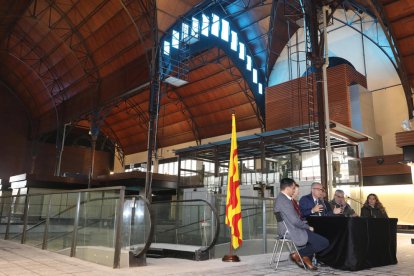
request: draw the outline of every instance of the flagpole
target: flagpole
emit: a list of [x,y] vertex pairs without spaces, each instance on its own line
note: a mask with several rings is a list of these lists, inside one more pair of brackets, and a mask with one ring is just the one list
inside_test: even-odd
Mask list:
[[231,231],[231,227],[230,229],[230,254],[228,255],[224,255],[222,259],[220,259],[224,262],[240,262],[240,260],[239,256],[235,255],[233,255],[233,246],[231,245],[233,237],[232,238]]
[[230,228],[230,240],[229,247],[230,245],[229,255],[224,255],[222,259],[223,262],[240,262],[240,258],[236,255],[233,255],[232,244],[232,228]]

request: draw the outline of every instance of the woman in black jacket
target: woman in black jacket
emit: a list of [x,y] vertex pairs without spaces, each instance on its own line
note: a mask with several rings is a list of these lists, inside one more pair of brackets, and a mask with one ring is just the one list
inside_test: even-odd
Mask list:
[[388,216],[385,209],[382,204],[379,200],[376,194],[371,194],[367,195],[367,199],[361,209],[361,217],[383,218],[388,218]]

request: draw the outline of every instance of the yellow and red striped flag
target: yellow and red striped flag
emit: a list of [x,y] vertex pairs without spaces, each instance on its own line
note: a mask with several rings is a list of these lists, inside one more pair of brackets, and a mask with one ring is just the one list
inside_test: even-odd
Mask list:
[[230,159],[228,173],[227,189],[226,206],[226,223],[231,229],[231,243],[234,249],[237,249],[242,243],[242,225],[241,208],[240,197],[239,176],[238,155],[237,148],[236,125],[235,116],[236,115],[232,114],[232,131],[231,142]]

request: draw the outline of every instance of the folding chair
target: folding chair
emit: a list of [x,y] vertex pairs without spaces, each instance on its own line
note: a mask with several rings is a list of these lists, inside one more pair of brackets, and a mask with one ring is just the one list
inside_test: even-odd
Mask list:
[[277,222],[282,223],[285,227],[286,230],[282,237],[281,235],[276,235],[276,239],[274,247],[271,260],[269,264],[271,267],[275,262],[276,256],[277,254],[277,260],[275,268],[276,270],[278,267],[284,245],[286,244],[288,246],[289,250],[289,254],[296,252],[299,256],[303,267],[307,269],[304,263],[302,258],[299,253],[297,246],[294,243],[289,236],[289,231],[280,213],[281,212],[276,212],[275,214]]

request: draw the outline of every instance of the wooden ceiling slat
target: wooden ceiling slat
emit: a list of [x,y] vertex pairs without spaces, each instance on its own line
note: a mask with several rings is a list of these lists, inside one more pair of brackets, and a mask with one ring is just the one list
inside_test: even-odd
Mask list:
[[384,7],[385,13],[387,14],[388,22],[392,22],[399,19],[397,18],[406,17],[412,15],[414,15],[414,2],[410,0],[400,0],[400,1],[392,3],[389,4]]

